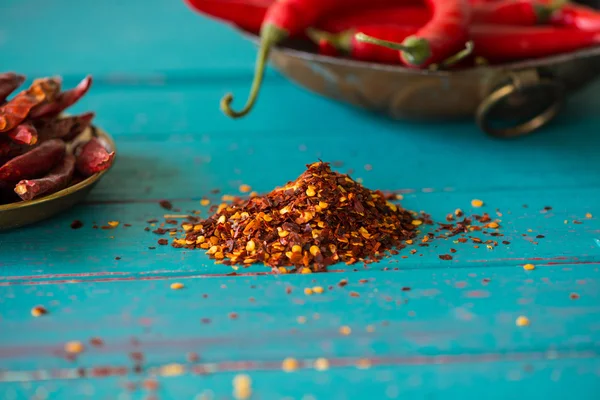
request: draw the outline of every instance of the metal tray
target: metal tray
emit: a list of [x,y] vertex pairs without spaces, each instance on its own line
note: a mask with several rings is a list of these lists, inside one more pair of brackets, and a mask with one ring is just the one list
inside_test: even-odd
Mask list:
[[[6,230],[20,227],[38,222],[60,213],[72,207],[83,200],[97,183],[108,171],[108,169],[101,172],[97,173],[74,185],[52,194],[29,201],[24,201],[12,203],[4,205],[0,205],[0,230]],[[88,128],[77,140],[77,142],[88,139],[95,135],[103,142],[109,151],[115,151],[116,149],[113,139],[105,132],[97,128]]]
[[[434,120],[473,117],[484,132],[497,137],[514,137],[532,132],[549,122],[559,111],[566,96],[576,91],[592,81],[600,74],[600,47],[544,58],[493,66],[485,66],[453,71],[428,71],[319,55],[303,42],[290,42],[271,51],[270,60],[273,66],[289,79],[311,91],[329,98],[398,119]],[[242,31],[245,36],[254,42],[259,43],[256,35]]]

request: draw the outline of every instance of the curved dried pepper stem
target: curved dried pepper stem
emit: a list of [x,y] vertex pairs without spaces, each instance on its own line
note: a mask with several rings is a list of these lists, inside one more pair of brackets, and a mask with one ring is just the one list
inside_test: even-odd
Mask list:
[[235,118],[243,117],[250,112],[256,101],[261,87],[268,58],[272,47],[285,39],[289,35],[286,31],[279,28],[274,25],[268,24],[261,29],[261,41],[258,55],[255,67],[255,75],[247,102],[243,109],[236,111],[231,108],[231,104],[233,100],[233,93],[228,93],[221,99],[221,110],[230,117]]
[[13,129],[23,121],[34,107],[47,101],[52,101],[60,91],[61,80],[58,78],[43,78],[34,81],[30,88],[16,95],[12,100],[0,107],[0,132],[4,132]]
[[431,55],[431,50],[428,42],[425,40],[415,36],[408,37],[401,43],[384,40],[372,37],[363,33],[358,33],[355,37],[357,41],[394,49],[402,52],[404,57],[410,64],[417,65],[423,64]]
[[36,129],[31,122],[27,122],[19,125],[13,129],[7,132],[7,136],[15,143],[27,145],[31,146],[37,143],[38,139],[38,133]]
[[25,76],[16,74],[11,72],[0,74],[0,104],[2,104],[12,92],[22,85],[25,80]]

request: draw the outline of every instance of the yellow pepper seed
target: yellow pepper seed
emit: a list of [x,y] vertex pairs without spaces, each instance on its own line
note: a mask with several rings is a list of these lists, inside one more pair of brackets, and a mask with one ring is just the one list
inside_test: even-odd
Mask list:
[[295,253],[301,253],[302,251],[302,247],[299,245],[293,245],[292,248],[292,252]]
[[312,197],[316,195],[315,188],[312,186],[308,186],[307,190],[306,191],[306,195],[310,197]]
[[318,205],[321,209],[326,209],[328,207],[328,203],[321,201],[320,201]]
[[170,287],[173,290],[178,290],[184,288],[184,285],[182,283],[176,282],[171,284]]
[[239,186],[239,191],[243,193],[247,193],[251,191],[252,190],[251,186],[250,186],[246,184],[243,184]]
[[473,199],[471,202],[471,205],[474,207],[478,208],[483,206],[484,204],[485,203],[481,200],[477,199]]
[[314,368],[319,371],[324,371],[328,369],[329,369],[329,363],[327,359],[325,358],[318,358],[316,361],[315,359]]
[[523,267],[525,270],[534,270],[535,268],[536,267],[532,264],[527,264],[523,265]]
[[312,290],[313,292],[318,294],[322,294],[324,291],[323,287],[317,286],[313,287]]
[[309,268],[305,267],[303,269],[302,267],[301,274],[311,274],[312,272]]
[[527,326],[531,323],[530,322],[528,318],[524,316],[519,316],[516,320],[516,325],[520,327]]
[[495,222],[491,222],[487,224],[487,227],[493,229],[497,229],[499,226],[499,224]]
[[31,315],[35,317],[38,317],[47,314],[48,312],[45,307],[41,306],[36,306],[31,309]]
[[420,226],[422,223],[422,221],[420,220],[414,220],[410,223],[412,223],[412,225],[416,226]]
[[287,358],[283,360],[282,365],[282,369],[286,372],[291,372],[297,370],[299,364],[297,360],[293,358]]
[[279,237],[283,238],[288,236],[289,234],[289,232],[284,230],[282,230],[278,231],[278,233]]
[[313,290],[310,288],[305,288],[304,290],[304,294],[307,295],[311,295],[313,294]]
[[108,225],[113,228],[118,227],[120,223],[118,222],[120,221],[108,221]]
[[315,256],[320,253],[320,250],[318,246],[314,245],[310,247],[310,253],[314,256]]
[[255,250],[256,246],[254,241],[252,240],[251,240],[247,242],[246,246],[246,250],[249,252],[251,252]]
[[84,344],[78,341],[70,341],[65,344],[64,349],[67,353],[74,354],[76,354],[81,353],[84,349]]
[[206,199],[202,199],[200,202],[201,205],[204,206],[208,206],[210,204],[210,200]]
[[351,334],[351,328],[347,326],[341,326],[339,330],[340,334],[346,336]]

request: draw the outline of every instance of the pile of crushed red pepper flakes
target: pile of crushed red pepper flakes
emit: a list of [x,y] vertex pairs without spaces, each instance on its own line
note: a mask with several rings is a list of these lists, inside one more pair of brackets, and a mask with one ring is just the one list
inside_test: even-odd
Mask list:
[[318,162],[308,166],[307,170],[294,181],[263,196],[255,195],[246,200],[235,198],[231,204],[222,204],[218,206],[214,215],[195,224],[186,221],[182,226],[187,236],[173,241],[173,247],[197,248],[204,249],[213,258],[227,265],[239,264],[246,265],[261,262],[280,273],[294,272],[305,273],[325,271],[327,266],[339,262],[349,263],[378,261],[387,253],[398,254],[397,250],[404,248],[406,241],[415,237],[417,226],[431,222],[428,216],[405,210],[390,202],[382,192],[369,190],[345,175],[332,171],[328,163]]

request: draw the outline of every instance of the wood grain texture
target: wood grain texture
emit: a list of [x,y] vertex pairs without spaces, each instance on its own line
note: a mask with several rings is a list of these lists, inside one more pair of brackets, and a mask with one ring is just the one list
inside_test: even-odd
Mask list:
[[[161,399],[232,399],[232,378],[243,371],[252,377],[255,399],[456,398],[595,398],[600,389],[600,190],[598,82],[572,98],[560,118],[540,133],[515,141],[497,141],[481,134],[471,121],[418,123],[389,121],[313,96],[270,71],[257,109],[246,119],[233,122],[218,112],[218,100],[227,90],[244,97],[252,74],[254,49],[233,31],[188,11],[182,1],[107,1],[92,11],[86,2],[7,1],[0,4],[0,67],[33,75],[63,74],[68,87],[90,72],[96,76],[92,90],[72,111],[96,111],[98,123],[116,138],[119,156],[113,170],[98,185],[84,204],[36,226],[0,233],[0,397],[8,399],[146,399],[152,394]],[[403,207],[430,212],[437,222],[458,207],[468,213],[485,211],[500,219],[502,239],[511,243],[492,249],[440,240],[373,265],[332,266],[333,273],[304,276],[272,276],[263,265],[237,270],[211,262],[201,251],[184,251],[157,245],[158,235],[144,231],[148,220],[166,214],[157,201],[168,198],[185,213],[196,209],[208,215],[199,200],[205,197],[217,203],[221,194],[236,194],[242,182],[263,193],[300,175],[306,164],[320,159],[336,163],[336,169],[361,179],[367,187],[403,193]],[[83,341],[86,350],[74,360],[66,359],[63,346],[69,340]],[[282,373],[281,363],[287,356],[299,360],[299,371]],[[321,356],[329,360],[328,371],[314,371],[314,361]],[[34,319],[29,311],[38,304],[46,307],[50,314]],[[325,294],[308,296],[302,290],[316,285],[325,288]],[[114,230],[92,229],[115,219],[122,224]],[[517,327],[515,321],[520,314],[529,317],[530,327]],[[451,262],[438,259],[452,247],[457,250]],[[472,209],[469,202],[476,197],[486,202],[482,209]],[[142,382],[156,378],[159,389],[151,392]],[[143,353],[144,363],[134,362],[131,353]],[[168,288],[173,281],[186,286],[177,292]],[[84,222],[79,230],[69,228],[75,218]],[[100,348],[89,344],[97,336],[105,342]],[[522,270],[527,261],[537,265],[534,271]],[[198,353],[199,361],[189,361],[189,352]],[[342,326],[352,328],[349,335],[339,334]]]

